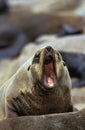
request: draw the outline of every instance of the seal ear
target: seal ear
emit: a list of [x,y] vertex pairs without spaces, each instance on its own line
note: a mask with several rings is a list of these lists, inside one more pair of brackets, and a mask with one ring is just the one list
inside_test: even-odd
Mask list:
[[62,57],[60,53],[60,52],[56,51],[56,53],[58,57],[58,58],[61,62],[62,59]]
[[66,66],[66,64],[63,60],[63,65]]
[[29,71],[30,67],[30,64],[27,70]]
[[35,55],[33,59],[32,64],[37,63],[39,63],[40,57],[40,52],[38,51]]

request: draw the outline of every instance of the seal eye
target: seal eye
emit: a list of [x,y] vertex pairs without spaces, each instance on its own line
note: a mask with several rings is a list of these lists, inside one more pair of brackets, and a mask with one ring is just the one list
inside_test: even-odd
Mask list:
[[63,65],[66,66],[65,62],[63,62]]
[[36,53],[35,56],[36,59],[39,59],[40,58],[40,54],[38,53]]
[[30,65],[27,70],[29,71],[30,67]]
[[32,63],[39,63],[40,55],[40,53],[36,53],[35,55]]

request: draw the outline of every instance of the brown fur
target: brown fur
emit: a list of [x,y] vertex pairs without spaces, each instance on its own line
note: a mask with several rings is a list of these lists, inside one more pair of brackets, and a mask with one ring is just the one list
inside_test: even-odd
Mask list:
[[0,121],[0,129],[3,130],[17,130],[15,129],[22,130],[85,130],[85,109],[82,110],[77,112],[68,113],[58,114],[40,115],[42,116],[29,116],[17,118],[8,119],[3,121]]
[[[58,90],[57,94],[56,91],[54,95],[54,93],[43,96],[43,98],[37,94],[36,95],[32,93],[33,94],[31,94],[27,92],[24,93],[20,92],[22,93],[11,101],[11,102],[19,116],[26,115],[36,115],[47,114],[56,113],[69,112],[73,111],[73,107],[70,103],[70,101],[69,103],[70,99],[69,94],[70,96],[69,90],[64,90],[66,91],[65,94],[67,96],[63,97],[63,96]],[[64,104],[63,100],[66,100],[66,102],[64,105],[63,102]]]
[[[69,112],[73,111],[73,108],[71,100],[71,91],[70,93],[71,85],[71,81],[68,70],[59,52],[53,49],[53,48],[49,46],[37,51],[34,56],[23,65],[20,68],[14,75],[14,76],[9,79],[0,89],[0,94],[1,92],[0,99],[0,118],[5,119],[3,118],[8,118],[16,116],[31,115],[38,115],[52,113],[56,113]],[[48,81],[48,76],[53,80],[53,84],[50,85]],[[49,67],[49,72],[46,73],[46,71],[45,66]]]

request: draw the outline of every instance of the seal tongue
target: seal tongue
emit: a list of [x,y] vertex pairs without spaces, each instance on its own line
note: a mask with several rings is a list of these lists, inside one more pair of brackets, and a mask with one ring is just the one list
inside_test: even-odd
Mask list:
[[47,80],[47,82],[49,86],[53,86],[54,85],[53,80],[52,78],[48,77]]
[[49,87],[54,86],[54,74],[53,63],[48,63],[50,64],[45,64],[45,73],[46,81]]

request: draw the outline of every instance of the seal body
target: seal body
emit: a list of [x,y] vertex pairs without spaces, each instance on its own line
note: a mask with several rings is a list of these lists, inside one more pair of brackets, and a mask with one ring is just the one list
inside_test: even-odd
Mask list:
[[72,87],[75,88],[76,87],[80,87],[85,86],[85,54],[81,53],[69,52],[60,51],[62,52],[60,52],[64,60],[65,61],[69,71],[71,77],[76,78],[80,79],[78,80],[80,81],[75,81],[72,83]]
[[53,48],[49,46],[37,51],[36,54],[23,65],[19,68],[19,69],[0,89],[0,118],[2,119],[16,116],[31,115],[37,115],[53,113],[57,113],[68,112],[73,111],[73,105],[72,107],[70,88],[71,90],[71,81],[68,70],[59,52],[53,49]]

